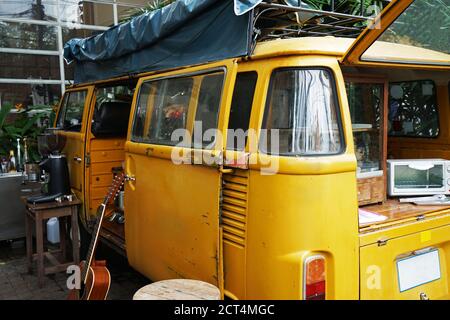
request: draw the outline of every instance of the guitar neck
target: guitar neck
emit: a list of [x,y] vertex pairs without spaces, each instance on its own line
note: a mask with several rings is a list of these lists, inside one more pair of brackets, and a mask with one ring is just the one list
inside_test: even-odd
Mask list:
[[103,220],[104,215],[106,208],[106,203],[102,203],[101,206],[101,212],[99,216],[97,216],[97,219],[95,225],[93,229],[91,242],[89,247],[88,249],[86,261],[84,267],[83,266],[82,277],[83,281],[85,282],[87,274],[87,272],[93,260],[96,247],[98,242],[98,238]]
[[113,199],[114,199],[123,184],[125,177],[126,176],[122,173],[115,177],[109,190],[105,197],[103,202],[100,206],[97,211],[97,219],[95,225],[93,229],[91,242],[89,247],[87,256],[82,272],[82,279],[85,284],[89,268],[94,258],[95,251],[98,241],[98,239],[102,224],[107,204]]

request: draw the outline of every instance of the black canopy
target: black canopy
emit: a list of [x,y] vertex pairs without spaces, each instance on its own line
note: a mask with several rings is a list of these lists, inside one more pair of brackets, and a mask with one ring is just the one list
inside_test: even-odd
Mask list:
[[126,23],[115,26],[97,35],[83,39],[71,39],[64,45],[64,57],[68,63],[75,63],[75,83],[87,82],[143,72],[159,70],[220,60],[233,57],[244,56],[248,54],[251,41],[251,16],[249,11],[260,1],[256,0],[179,0],[161,9],[138,16]]

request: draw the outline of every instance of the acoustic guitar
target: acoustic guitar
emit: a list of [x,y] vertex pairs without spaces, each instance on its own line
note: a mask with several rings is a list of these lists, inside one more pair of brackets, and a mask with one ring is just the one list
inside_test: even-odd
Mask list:
[[68,300],[105,300],[109,290],[111,281],[111,277],[106,265],[106,261],[95,261],[94,257],[99,235],[107,205],[111,203],[117,196],[121,187],[124,183],[125,177],[125,173],[118,173],[115,177],[110,188],[101,205],[98,207],[97,212],[96,221],[93,229],[91,242],[88,251],[86,260],[80,263],[82,285],[80,290],[74,289],[69,294]]

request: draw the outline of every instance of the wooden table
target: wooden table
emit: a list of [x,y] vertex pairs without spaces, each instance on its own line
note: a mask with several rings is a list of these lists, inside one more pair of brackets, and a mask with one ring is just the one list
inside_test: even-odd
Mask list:
[[375,213],[386,217],[386,219],[381,221],[365,224],[360,224],[360,231],[372,229],[380,225],[391,225],[402,222],[407,219],[419,219],[430,215],[447,214],[450,207],[449,205],[417,205],[413,203],[400,202],[399,200],[394,198],[395,199],[389,199],[383,203],[365,206],[361,207],[361,209]]
[[417,205],[413,203],[401,202],[397,199],[388,199],[385,203],[381,204],[371,205],[362,207],[362,208],[382,215],[387,217],[387,220],[382,222],[390,221],[394,221],[403,219],[411,217],[415,217],[426,214],[440,211],[445,210],[450,208],[450,205]]
[[219,289],[215,286],[206,282],[189,279],[172,279],[170,280],[165,280],[152,283],[143,287],[136,292],[133,297],[133,300],[220,300],[221,295]]
[[[77,199],[70,201],[65,200],[59,203],[55,201],[38,204],[26,203],[26,220],[25,218],[26,229],[27,270],[31,274],[33,260],[37,260],[37,265],[38,281],[39,287],[42,287],[44,282],[44,275],[50,274],[63,271],[65,272],[68,266],[75,264],[79,265],[79,240],[78,217],[78,207],[82,202]],[[48,251],[44,251],[43,224],[49,219],[54,217],[58,218],[59,222],[60,242],[60,249],[52,252]],[[70,227],[72,231],[72,261],[66,261],[67,257],[67,231]],[[33,221],[35,225],[36,245],[36,253],[33,253]],[[45,268],[45,257],[52,265]],[[56,258],[59,254],[59,260]]]

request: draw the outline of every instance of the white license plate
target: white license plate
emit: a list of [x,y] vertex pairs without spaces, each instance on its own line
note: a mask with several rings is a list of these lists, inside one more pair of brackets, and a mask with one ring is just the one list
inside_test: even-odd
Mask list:
[[400,292],[408,290],[421,285],[427,283],[440,279],[441,275],[440,267],[439,254],[438,250],[434,250],[429,252],[418,255],[411,256],[397,261],[397,267],[399,286]]

